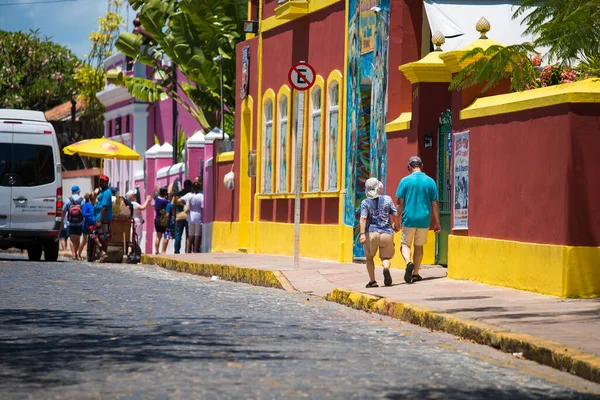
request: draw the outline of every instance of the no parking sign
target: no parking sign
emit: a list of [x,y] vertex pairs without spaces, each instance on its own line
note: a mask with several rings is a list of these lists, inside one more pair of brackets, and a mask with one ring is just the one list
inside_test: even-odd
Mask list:
[[288,74],[288,78],[290,83],[293,88],[300,91],[304,91],[310,89],[314,85],[315,81],[316,74],[314,68],[309,64],[304,62],[300,62],[300,63],[293,65]]

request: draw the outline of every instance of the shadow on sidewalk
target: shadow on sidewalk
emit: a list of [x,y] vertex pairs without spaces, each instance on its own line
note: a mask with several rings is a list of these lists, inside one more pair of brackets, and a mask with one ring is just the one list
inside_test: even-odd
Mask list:
[[[449,385],[445,387],[429,387],[427,382],[419,382],[417,379],[413,388],[408,389],[396,390],[384,394],[382,398],[387,399],[399,400],[408,399],[442,399],[446,400],[481,399],[495,399],[502,400],[509,399],[513,400],[522,399],[542,399],[549,398],[547,391],[532,389],[525,393],[515,389],[507,389],[490,387],[482,388],[470,388],[458,387],[455,385]],[[566,400],[577,399],[598,399],[599,396],[568,392],[557,393],[550,398],[558,398]]]
[[[410,283],[410,284],[405,282],[402,275],[399,279],[395,280],[390,287],[398,286],[403,285],[420,285],[426,283],[427,283],[427,281],[437,280],[446,278],[446,276],[442,276],[436,277],[437,276],[429,277],[424,277],[421,281]],[[385,288],[385,286],[380,284],[379,288]]]
[[[549,319],[560,317],[560,314],[553,312],[534,312],[536,313],[526,312],[520,313],[508,308],[502,307],[488,306],[486,307],[471,307],[459,308],[444,310],[448,313],[466,313],[464,312],[477,313],[492,312],[496,313],[493,317],[501,319],[510,319],[514,320],[530,318]],[[583,317],[585,321],[600,321],[600,312],[596,309],[586,310],[573,310],[569,312],[569,317]],[[546,321],[540,321],[540,323],[548,323],[547,319]],[[535,323],[534,321],[530,321],[531,323]],[[582,321],[580,318],[578,321]]]

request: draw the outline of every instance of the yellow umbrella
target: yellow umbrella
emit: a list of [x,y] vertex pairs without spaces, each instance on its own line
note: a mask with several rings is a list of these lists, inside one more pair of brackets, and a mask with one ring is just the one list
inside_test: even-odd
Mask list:
[[68,155],[73,155],[78,154],[81,156],[85,156],[95,158],[125,160],[141,160],[142,158],[139,154],[123,144],[104,138],[98,138],[96,139],[89,139],[81,141],[65,147],[62,151]]

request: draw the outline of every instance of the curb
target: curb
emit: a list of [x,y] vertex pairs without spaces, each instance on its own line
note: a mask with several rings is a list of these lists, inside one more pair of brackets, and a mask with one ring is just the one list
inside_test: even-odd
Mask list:
[[556,369],[567,372],[596,383],[600,383],[600,357],[582,352],[576,349],[569,348],[559,343],[546,340],[525,334],[520,334],[502,330],[494,326],[473,321],[412,304],[394,301],[341,288],[338,288],[325,296],[326,300],[334,302],[360,310],[379,314],[406,321],[429,329],[441,331],[468,339],[480,344],[489,346],[508,353],[522,353],[525,358]]
[[184,260],[161,256],[156,256],[144,254],[141,257],[141,263],[156,265],[163,268],[175,271],[189,273],[207,277],[218,276],[224,280],[237,282],[266,287],[295,291],[293,287],[280,271],[275,271],[250,268],[245,268],[229,265],[193,262]]

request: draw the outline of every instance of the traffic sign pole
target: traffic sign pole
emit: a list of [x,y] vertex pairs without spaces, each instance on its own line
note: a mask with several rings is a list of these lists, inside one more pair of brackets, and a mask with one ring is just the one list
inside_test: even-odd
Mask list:
[[304,123],[304,101],[305,95],[304,91],[300,91],[298,97],[298,125],[296,135],[295,158],[295,186],[294,237],[294,268],[299,269],[300,239],[300,223],[301,201],[300,197],[302,185],[302,151]]
[[291,67],[288,77],[290,83],[293,88],[299,91],[298,102],[299,102],[297,112],[298,123],[296,133],[295,158],[295,172],[294,170],[295,182],[294,227],[294,268],[299,269],[300,241],[300,224],[301,202],[302,174],[302,167],[304,119],[304,111],[305,95],[304,91],[308,90],[314,85],[316,74],[314,68],[305,62],[301,62]]

